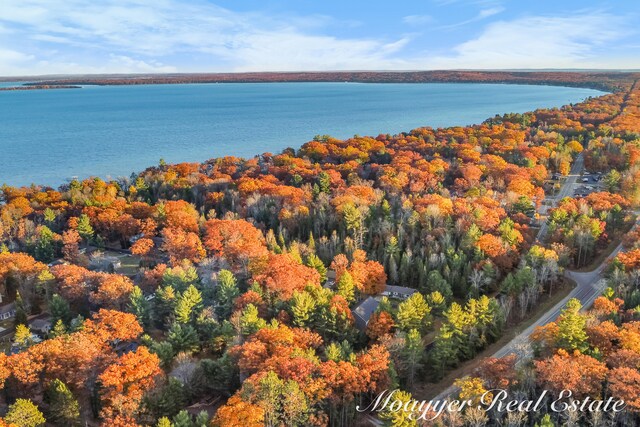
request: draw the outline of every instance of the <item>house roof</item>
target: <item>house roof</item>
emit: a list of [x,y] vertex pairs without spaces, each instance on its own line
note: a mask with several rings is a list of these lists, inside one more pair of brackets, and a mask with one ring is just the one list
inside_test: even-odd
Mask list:
[[52,326],[51,318],[40,318],[32,320],[29,324],[30,328],[35,330],[39,330],[42,331]]
[[356,326],[361,330],[364,330],[368,324],[371,316],[375,311],[379,305],[379,301],[372,297],[368,297],[357,305],[352,311],[353,313]]
[[389,285],[386,285],[384,291],[390,293],[396,293],[406,295],[411,295],[415,293],[416,291],[415,289],[406,287]]
[[15,303],[11,302],[12,303],[5,304],[1,306],[0,307],[0,315],[7,313],[8,313],[15,310]]

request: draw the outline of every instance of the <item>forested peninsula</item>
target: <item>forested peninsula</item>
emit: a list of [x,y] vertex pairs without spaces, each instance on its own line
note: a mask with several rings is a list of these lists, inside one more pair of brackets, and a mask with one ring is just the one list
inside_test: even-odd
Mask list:
[[27,80],[26,85],[50,86],[63,85],[126,85],[159,84],[215,83],[253,83],[276,82],[347,82],[370,83],[497,83],[557,85],[583,87],[612,91],[624,90],[625,86],[633,77],[627,72],[598,71],[588,72],[554,71],[545,72],[509,71],[408,71],[404,72],[390,71],[314,72],[282,72],[171,74],[61,76],[53,78],[36,78],[32,81]]

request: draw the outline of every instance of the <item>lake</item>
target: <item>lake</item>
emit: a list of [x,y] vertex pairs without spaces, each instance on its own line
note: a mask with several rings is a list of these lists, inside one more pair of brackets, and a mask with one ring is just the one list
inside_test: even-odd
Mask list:
[[590,96],[598,96],[604,93],[590,89],[526,85],[468,84],[258,83],[230,83],[123,86],[86,86],[81,89],[14,91],[0,92],[0,184],[27,185],[33,183],[57,186],[74,176],[81,178],[94,175],[105,178],[125,176],[155,164],[163,157],[168,163],[203,161],[210,158],[228,155],[248,157],[265,152],[276,153],[287,147],[297,148],[320,133],[340,138],[362,135],[393,134],[423,126],[442,127],[478,123],[499,113],[528,111],[578,102]]

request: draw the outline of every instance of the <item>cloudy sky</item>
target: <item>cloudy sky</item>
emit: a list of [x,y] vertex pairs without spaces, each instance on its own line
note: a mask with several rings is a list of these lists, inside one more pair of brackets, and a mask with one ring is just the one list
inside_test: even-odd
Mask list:
[[0,0],[0,76],[105,73],[337,70],[509,69],[582,68],[640,69],[640,36],[637,24],[640,13],[636,0],[601,1],[439,0],[287,0]]

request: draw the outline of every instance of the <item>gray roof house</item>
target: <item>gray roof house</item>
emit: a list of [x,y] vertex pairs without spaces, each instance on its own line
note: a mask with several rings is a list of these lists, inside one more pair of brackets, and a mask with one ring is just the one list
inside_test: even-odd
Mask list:
[[384,291],[380,294],[391,298],[401,299],[405,300],[418,291],[411,288],[399,286],[386,285]]
[[49,333],[52,327],[52,322],[50,316],[43,317],[37,318],[29,322],[29,327],[32,331],[40,334],[45,335]]
[[14,317],[16,313],[15,303],[11,303],[5,304],[1,306],[0,307],[0,320],[5,320]]
[[379,301],[373,297],[370,296],[361,302],[352,309],[352,313],[354,317],[355,325],[360,331],[364,331],[368,324],[371,316],[376,310],[379,304]]

